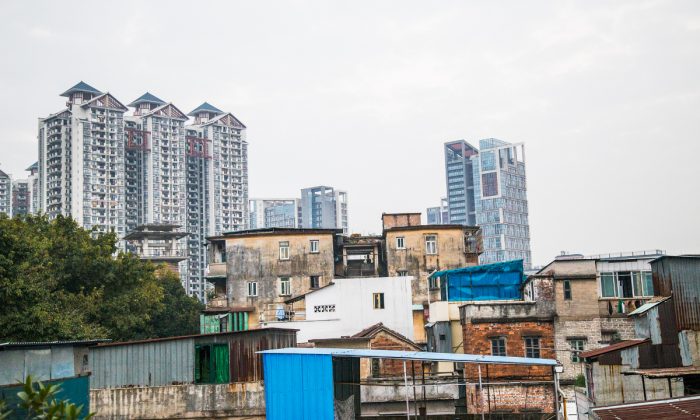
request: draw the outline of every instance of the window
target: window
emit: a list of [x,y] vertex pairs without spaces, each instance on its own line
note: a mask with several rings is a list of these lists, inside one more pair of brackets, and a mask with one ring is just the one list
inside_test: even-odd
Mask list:
[[482,173],[482,197],[492,197],[498,195],[498,176],[496,172],[492,172],[488,173]]
[[583,361],[579,355],[584,349],[586,340],[582,339],[571,339],[568,340],[571,350],[571,361],[578,363]]
[[642,272],[643,282],[643,295],[646,296],[653,296],[654,294],[653,286],[652,273],[650,272]]
[[385,308],[384,301],[384,293],[373,293],[373,308],[376,309],[383,309]]
[[617,297],[617,290],[615,282],[615,278],[614,273],[601,273],[601,297]]
[[429,289],[439,289],[440,287],[440,278],[438,277],[430,277],[428,280],[429,285]]
[[283,296],[287,296],[291,295],[291,282],[289,277],[281,277],[280,279],[279,277],[280,289],[280,295]]
[[506,356],[506,341],[505,337],[496,337],[491,339],[491,354],[494,356]]
[[376,358],[372,358],[371,361],[371,376],[376,377],[380,375],[380,360]]
[[287,241],[281,241],[283,242],[279,242],[279,259],[282,260],[288,260],[289,258],[289,242]]
[[396,237],[396,248],[399,249],[405,249],[405,241],[404,237]]
[[257,283],[258,282],[248,282],[247,287],[248,285],[248,295],[249,297],[253,297],[258,296]]
[[563,284],[563,288],[564,300],[572,300],[572,295],[571,284],[570,280],[564,280]]
[[537,337],[524,337],[525,345],[525,357],[534,358],[540,358],[540,339]]
[[311,289],[315,289],[320,287],[320,276],[310,276],[310,287]]
[[425,240],[426,254],[432,255],[437,254],[437,235],[425,235]]
[[402,276],[406,276],[408,275],[408,271],[404,270],[398,270],[397,272],[397,276],[402,277]]
[[617,272],[618,281],[620,288],[620,296],[624,298],[631,298],[634,296],[632,282],[632,273],[628,272]]
[[311,240],[310,243],[310,252],[313,253],[319,253],[319,240]]

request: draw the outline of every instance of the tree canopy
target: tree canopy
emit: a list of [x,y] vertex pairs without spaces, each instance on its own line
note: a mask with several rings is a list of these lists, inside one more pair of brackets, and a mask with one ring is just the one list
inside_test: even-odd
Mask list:
[[197,300],[186,295],[177,275],[166,269],[161,269],[130,254],[117,251],[117,237],[113,234],[97,234],[79,227],[73,219],[60,216],[50,222],[46,216],[26,216],[10,218],[0,214],[0,341],[41,341],[102,338],[125,340],[197,333],[198,313],[203,307]]

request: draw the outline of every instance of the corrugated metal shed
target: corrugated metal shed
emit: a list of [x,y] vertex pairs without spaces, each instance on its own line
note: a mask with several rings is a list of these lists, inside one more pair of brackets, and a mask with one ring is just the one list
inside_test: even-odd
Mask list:
[[700,257],[694,256],[664,256],[651,261],[655,294],[663,296],[673,296],[675,311],[676,322],[678,330],[700,330]]
[[556,366],[558,361],[551,359],[479,355],[448,353],[420,352],[387,350],[355,349],[321,348],[295,348],[297,347],[263,351],[262,354],[281,354],[328,355],[334,357],[377,358],[400,360],[437,361],[488,364]]
[[92,370],[91,389],[136,386],[160,386],[195,382],[196,346],[216,345],[220,347],[224,345],[224,354],[228,353],[228,367],[222,368],[229,373],[223,376],[223,382],[249,382],[263,380],[262,356],[257,353],[264,350],[296,346],[296,329],[265,328],[252,330],[214,334],[205,334],[117,343],[111,343],[90,348],[90,359]]
[[109,346],[98,346],[90,349],[91,357],[92,377],[90,385],[92,389],[134,386],[159,386],[170,385],[174,383],[192,383],[194,379],[194,338],[185,338],[184,339],[152,342],[142,342],[131,345]]

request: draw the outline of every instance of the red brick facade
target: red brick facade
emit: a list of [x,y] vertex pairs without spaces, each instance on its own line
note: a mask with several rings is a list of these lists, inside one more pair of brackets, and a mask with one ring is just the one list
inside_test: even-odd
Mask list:
[[[378,333],[370,340],[370,349],[409,351],[414,351],[421,350],[416,345],[400,339],[386,332],[383,331]],[[379,359],[373,362],[375,366],[379,368],[378,371],[372,372],[372,376],[379,376],[390,377],[403,376],[403,361],[390,359]],[[407,375],[411,375],[412,363],[416,372],[420,372],[421,366],[421,362],[406,362]]]
[[[481,365],[481,377],[483,383],[505,382],[501,384],[484,386],[480,393],[478,386],[479,374],[477,365],[467,364],[465,368],[465,380],[472,385],[467,386],[467,404],[471,413],[479,413],[510,412],[515,413],[554,412],[554,393],[552,368],[543,366],[485,365]],[[468,320],[463,324],[464,354],[492,355],[492,338],[505,337],[506,356],[515,357],[526,357],[525,338],[539,338],[539,358],[555,359],[553,321],[541,321],[508,319],[490,321]],[[525,381],[529,384],[504,384],[508,382]],[[549,382],[544,385],[542,381]]]

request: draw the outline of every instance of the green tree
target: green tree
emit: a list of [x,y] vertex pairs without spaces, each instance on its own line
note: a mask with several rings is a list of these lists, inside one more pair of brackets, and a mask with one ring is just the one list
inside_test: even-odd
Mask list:
[[61,399],[58,395],[61,391],[60,385],[51,385],[45,386],[40,382],[34,382],[31,376],[27,376],[23,384],[23,390],[17,394],[20,400],[15,410],[9,408],[5,401],[0,400],[0,420],[7,418],[15,412],[15,417],[21,413],[26,419],[39,420],[68,420],[89,419],[93,417],[95,413],[89,413],[83,414],[83,406],[74,404],[66,399]]
[[158,276],[156,267],[132,255],[118,252],[116,236],[112,234],[100,234],[82,229],[70,218],[59,217],[51,221],[45,216],[27,216],[11,218],[0,216],[0,315],[0,339],[7,341],[45,341],[66,339],[109,338],[116,340],[126,340],[161,336],[172,331],[180,334],[195,333],[200,304],[186,296],[182,287],[173,288],[173,280],[178,281],[175,275]]

